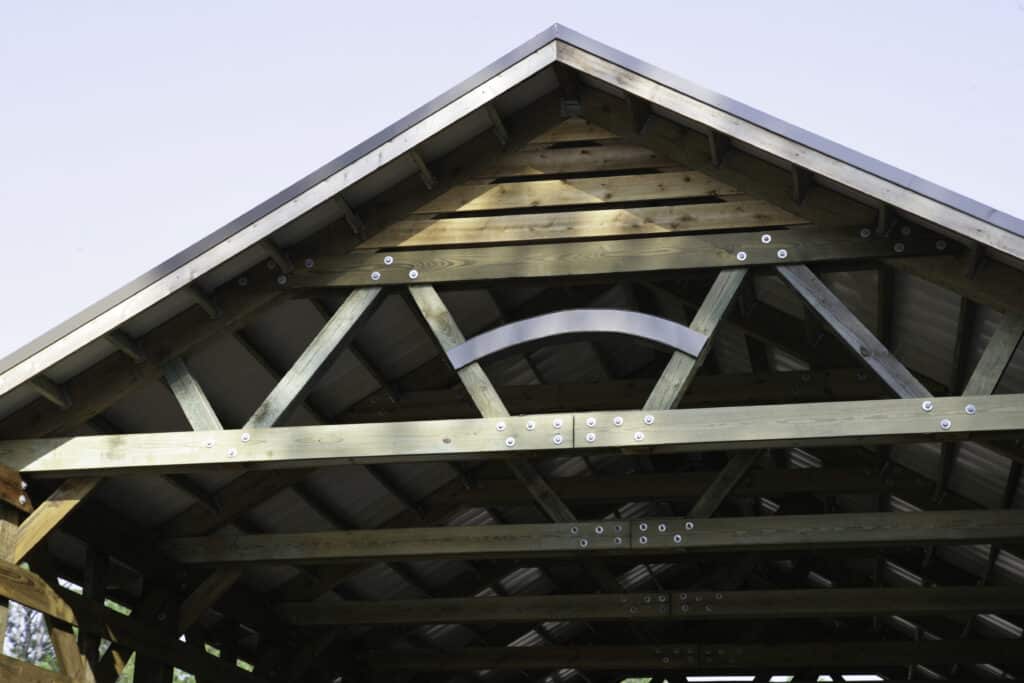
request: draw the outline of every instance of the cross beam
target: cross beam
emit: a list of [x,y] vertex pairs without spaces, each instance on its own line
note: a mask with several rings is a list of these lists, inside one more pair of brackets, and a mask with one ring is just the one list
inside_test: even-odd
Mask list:
[[416,462],[518,457],[540,453],[552,455],[585,449],[662,446],[683,452],[793,446],[893,443],[1003,437],[1024,433],[1024,397],[1017,393],[986,396],[942,397],[927,400],[905,399],[650,411],[567,413],[492,418],[169,433],[37,439],[0,442],[0,463],[22,472],[42,476],[101,474],[147,470],[185,472],[204,467],[284,468],[382,462]]
[[287,603],[280,606],[280,613],[293,624],[304,626],[372,624],[534,623],[552,621],[690,620],[812,618],[839,616],[930,615],[1024,612],[1024,587],[948,587],[944,588],[881,588],[661,592],[653,593],[585,594],[410,600],[374,602],[312,603]]
[[668,556],[694,552],[730,552],[872,547],[899,544],[970,544],[992,542],[1021,542],[1024,538],[1024,510],[988,510],[899,513],[855,513],[707,519],[677,518],[559,523],[337,531],[304,533],[190,537],[167,540],[161,550],[180,564],[322,563],[375,560],[521,558],[615,556]]

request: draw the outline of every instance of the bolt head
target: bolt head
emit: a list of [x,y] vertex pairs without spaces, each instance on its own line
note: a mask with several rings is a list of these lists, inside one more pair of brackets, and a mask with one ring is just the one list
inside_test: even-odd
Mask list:
[[617,416],[613,418],[613,424],[616,426],[622,426],[622,425],[624,421],[622,417],[621,416]]
[[931,400],[927,400],[922,402],[921,409],[926,412],[931,412],[935,406]]
[[905,250],[905,245],[901,242],[896,242],[893,246],[894,251],[897,253],[903,253]]
[[235,457],[237,454],[237,449],[233,448],[229,448],[227,452],[227,457]]
[[667,531],[667,525],[664,523],[660,523],[658,526],[658,531],[663,533]]
[[969,415],[975,415],[977,411],[975,404],[967,404],[965,407],[965,413]]
[[250,441],[251,437],[250,433],[246,432],[241,435],[241,441],[246,443]]
[[214,445],[214,441],[215,440],[209,439],[204,444],[206,448],[212,448]]
[[623,542],[621,537],[615,537],[614,542],[617,545],[621,545]]
[[600,525],[597,525],[594,530],[596,535],[602,535],[604,532],[604,527]]
[[386,255],[383,260],[385,265],[392,265],[394,262],[394,257],[390,255]]
[[681,534],[674,534],[673,539],[674,543],[678,544],[682,543],[683,538]]
[[579,547],[584,548],[588,547],[589,543],[588,539],[584,538],[583,538],[579,540]]
[[684,528],[689,531],[694,529],[695,526],[693,521],[688,521],[684,523]]
[[577,526],[574,526],[570,527],[570,534],[573,535],[578,535],[579,531],[579,527]]
[[642,546],[643,545],[647,544],[648,540],[647,536],[640,536],[639,538],[639,542]]
[[563,443],[563,439],[562,435],[558,434],[555,434],[552,440],[555,445],[560,445]]
[[785,249],[779,249],[777,252],[777,257],[780,259],[784,259],[788,258],[788,251]]
[[497,431],[501,432],[505,430],[506,428],[506,424],[504,421],[500,421],[496,423],[495,427]]
[[939,251],[943,251],[945,250],[947,246],[947,242],[944,240],[937,240],[935,244],[935,248]]
[[772,241],[772,236],[769,234],[763,234],[761,237],[761,242],[764,244],[770,244]]
[[654,416],[649,414],[644,416],[643,420],[645,425],[650,425],[654,424],[655,420]]
[[596,425],[596,419],[592,417],[588,417],[586,420],[586,426],[591,427],[597,426]]
[[552,426],[556,429],[561,429],[563,425],[563,422],[561,418],[555,418],[552,422]]
[[281,274],[277,276],[276,281],[279,285],[283,285],[282,286],[286,284],[288,280],[287,276],[283,274]]
[[516,445],[516,441],[514,437],[508,437],[505,441],[506,446],[509,447],[513,447]]
[[23,480],[20,482],[20,486],[22,490],[27,490],[28,486],[28,482],[27,482]]
[[743,262],[747,260],[747,253],[744,251],[740,251],[736,253],[736,259],[741,262]]
[[526,430],[531,431],[535,430],[536,426],[536,422],[532,420],[528,420],[526,424]]
[[596,441],[596,434],[592,432],[588,432],[585,437],[586,441],[590,443],[592,443]]
[[26,504],[27,500],[27,496],[24,495],[24,494],[20,494],[22,495],[19,495],[18,500],[19,504],[23,505]]
[[310,269],[314,267],[315,263],[314,259],[310,258],[306,258],[308,259],[305,259],[304,264],[305,268]]
[[947,419],[944,419],[940,421],[940,428],[943,430],[948,430],[950,429],[952,425],[951,420]]
[[872,234],[872,230],[869,228],[862,228],[859,233],[861,238],[865,239],[870,238]]
[[648,530],[648,524],[645,522],[641,522],[639,525],[639,529],[644,532]]
[[639,431],[634,433],[634,437],[633,437],[635,441],[642,441],[644,438],[644,433]]
[[418,270],[414,269],[413,269],[409,271],[408,275],[409,279],[416,280],[419,276]]
[[381,278],[381,273],[377,271],[373,271],[370,276],[372,281],[379,281]]

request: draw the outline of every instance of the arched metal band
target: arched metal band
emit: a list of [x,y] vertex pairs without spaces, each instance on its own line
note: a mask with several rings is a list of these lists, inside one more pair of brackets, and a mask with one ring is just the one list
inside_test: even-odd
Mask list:
[[664,318],[637,312],[614,309],[572,309],[538,316],[507,324],[476,336],[449,350],[448,357],[454,368],[458,369],[492,354],[521,344],[559,335],[586,333],[617,333],[650,340],[696,357],[702,351],[708,337],[685,326]]

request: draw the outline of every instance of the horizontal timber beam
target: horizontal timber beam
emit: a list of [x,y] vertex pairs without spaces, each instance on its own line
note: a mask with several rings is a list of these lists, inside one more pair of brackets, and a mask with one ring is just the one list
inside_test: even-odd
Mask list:
[[376,602],[352,601],[331,604],[291,603],[280,605],[280,613],[292,623],[301,626],[375,624],[506,623],[584,620],[673,620],[819,618],[835,616],[934,615],[1024,612],[1024,587],[949,587],[943,588],[881,588],[770,590],[559,595],[407,600]]
[[[385,255],[371,250],[360,250],[341,257],[317,259],[313,268],[293,273],[285,287],[296,289],[382,285],[393,285],[533,278],[543,278],[719,268],[746,265],[804,263],[856,259],[868,259],[893,256],[893,246],[887,238],[870,235],[865,239],[857,228],[828,228],[810,226],[735,232],[663,236],[626,239],[401,251]],[[921,238],[905,242],[901,256],[938,254],[933,241]]]
[[0,463],[22,472],[42,476],[68,476],[78,474],[106,474],[144,470],[186,472],[204,467],[284,468],[382,462],[412,462],[519,457],[587,449],[662,446],[676,451],[727,450],[787,446],[866,444],[956,440],[1013,436],[1024,432],[1024,401],[1019,393],[983,396],[941,397],[928,400],[904,399],[639,411],[566,413],[489,418],[358,424],[18,440],[0,442]]
[[371,668],[382,670],[410,670],[419,672],[489,670],[549,670],[565,668],[577,668],[585,670],[684,670],[688,672],[764,668],[809,667],[828,664],[833,671],[838,667],[895,666],[910,664],[947,664],[981,662],[1001,664],[1024,662],[1024,648],[1007,647],[1007,640],[987,640],[954,640],[769,643],[685,643],[639,646],[525,647],[464,648],[454,652],[409,649],[369,652],[366,659]]
[[698,519],[675,518],[644,520],[362,530],[282,534],[221,535],[172,539],[162,543],[162,551],[178,563],[207,565],[253,563],[323,563],[370,560],[527,558],[635,555],[669,555],[693,552],[733,552],[737,551],[875,547],[896,544],[964,544],[1024,541],[1024,510],[899,512]]
[[[799,492],[809,492],[826,495],[931,492],[935,483],[921,478],[883,476],[866,468],[822,467],[824,468],[755,470],[749,472],[731,492],[731,497],[770,497]],[[697,500],[718,476],[717,470],[696,472],[657,474],[632,473],[627,476],[601,476],[548,478],[551,488],[565,501],[579,504],[594,503],[617,503],[651,499],[664,500]],[[439,505],[486,506],[523,504],[527,499],[521,486],[513,479],[481,479],[466,487],[454,488],[433,499]]]

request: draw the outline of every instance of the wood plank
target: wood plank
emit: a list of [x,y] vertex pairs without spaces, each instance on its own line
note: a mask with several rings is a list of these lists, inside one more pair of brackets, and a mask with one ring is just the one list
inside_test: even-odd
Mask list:
[[[757,231],[558,243],[525,244],[457,249],[426,249],[393,253],[393,263],[386,264],[378,252],[356,251],[342,257],[318,259],[314,267],[293,273],[286,286],[293,289],[379,285],[407,285],[415,279],[416,283],[463,282],[485,280],[543,278],[704,269],[779,263],[779,249],[784,249],[787,263],[825,262],[839,260],[871,259],[891,255],[891,247],[886,240],[861,238],[855,229],[825,229],[811,226]],[[929,240],[908,244],[902,256],[935,253],[935,247]],[[763,234],[771,234],[772,242],[765,245],[760,239]],[[740,251],[745,254],[742,261],[737,256]],[[416,278],[409,277],[415,269]]]
[[533,138],[529,143],[534,145],[572,142],[606,140],[617,138],[615,134],[580,117],[572,117],[566,119],[550,129]]
[[627,621],[637,620],[692,621],[735,619],[819,618],[840,616],[917,615],[947,616],[986,613],[1015,613],[1024,609],[1024,587],[848,588],[775,590],[704,591],[550,595],[377,601],[349,601],[330,603],[286,603],[279,606],[279,611],[290,623],[301,626],[377,624],[535,623],[558,621]]
[[717,277],[704,301],[691,321],[689,327],[695,331],[710,337],[697,358],[678,351],[673,352],[668,363],[644,405],[644,410],[665,410],[675,408],[694,380],[712,346],[711,342],[724,316],[734,299],[748,271],[744,267],[722,271]]
[[162,551],[178,563],[203,565],[265,563],[319,564],[373,560],[545,558],[591,558],[615,556],[666,556],[695,552],[726,552],[856,548],[920,544],[967,544],[1021,540],[1024,510],[972,510],[966,511],[855,513],[703,519],[677,518],[611,521],[359,530],[282,534],[221,535],[172,539],[161,544]]
[[745,451],[731,457],[727,463],[689,511],[689,516],[693,518],[707,518],[712,516],[739,483],[761,455],[760,451]]
[[37,574],[10,562],[0,560],[0,595],[32,609],[70,624],[77,624],[74,612],[49,584]]
[[[829,465],[823,468],[784,470],[754,470],[743,476],[727,497],[740,498],[771,497],[800,492],[809,492],[820,495],[904,493],[921,495],[932,491],[933,483],[929,480],[904,476],[884,478],[872,470]],[[547,479],[552,488],[563,501],[579,504],[615,504],[644,500],[655,500],[695,502],[712,484],[720,472],[687,472],[684,477],[677,474],[653,474],[635,473],[625,476],[560,477]],[[527,499],[519,483],[510,479],[479,479],[470,487],[446,488],[439,496],[431,497],[431,509],[449,506],[479,507],[489,505],[523,505]]]
[[184,633],[199,620],[205,611],[215,604],[218,599],[234,585],[241,575],[241,570],[233,568],[222,568],[214,571],[180,604],[177,619],[177,633]]
[[176,358],[164,364],[163,373],[168,385],[175,397],[192,428],[196,430],[213,430],[222,428],[221,422],[201,386],[192,374],[182,358]]
[[[711,230],[787,226],[807,223],[802,219],[761,200],[738,201],[646,207],[616,208],[503,215],[409,219],[390,225],[360,247],[378,249],[497,243],[558,241],[610,237],[628,237],[675,234]],[[548,185],[575,181],[541,181]],[[516,186],[533,183],[511,183]],[[550,200],[543,205],[554,205]],[[658,176],[631,176],[637,178]]]
[[186,643],[179,640],[176,635],[159,629],[131,616],[126,616],[90,601],[72,592],[61,589],[60,594],[73,609],[79,620],[79,627],[84,631],[102,636],[115,644],[142,654],[146,657],[170,666],[175,666],[194,674],[201,680],[205,679],[230,683],[257,683],[267,680],[259,675],[247,672],[234,665],[230,665],[207,653],[200,644]]
[[1012,359],[1024,333],[1024,314],[1016,312],[1006,313],[987,345],[964,390],[964,395],[990,394],[994,392],[1001,378]]
[[598,147],[572,147],[549,149],[530,149],[509,152],[474,169],[470,177],[486,180],[492,179],[544,175],[556,175],[578,173],[604,173],[617,171],[664,168],[678,166],[648,148],[640,145],[607,142]]
[[680,169],[656,173],[509,182],[487,184],[475,183],[457,186],[415,210],[415,214],[423,214],[520,209],[554,206],[565,206],[702,197],[739,194],[734,188],[704,174]]
[[[965,397],[936,397],[931,411],[923,410],[920,400],[900,399],[802,404],[736,406],[659,411],[602,411],[514,416],[502,419],[467,419],[333,425],[222,431],[89,436],[0,442],[0,460],[11,467],[41,476],[65,476],[150,470],[187,472],[205,467],[283,468],[381,462],[417,462],[496,458],[543,452],[553,455],[575,449],[670,446],[676,451],[746,449],[781,446],[892,443],[1012,436],[1024,432],[1024,400],[1017,394]],[[975,415],[965,414],[968,403],[976,407]],[[595,426],[585,425],[587,418],[595,418]],[[554,435],[562,435],[561,443],[555,443]],[[596,436],[586,441],[587,432]]]
[[419,672],[491,670],[508,671],[577,668],[586,670],[639,671],[653,670],[698,672],[707,671],[733,671],[758,668],[781,670],[819,666],[862,668],[885,666],[901,666],[913,663],[934,665],[979,662],[999,664],[1024,662],[1024,648],[1007,647],[1001,639],[988,640],[844,641],[760,643],[696,642],[633,646],[601,645],[597,646],[467,647],[454,652],[408,649],[393,651],[372,651],[366,655],[370,666],[380,670],[405,670]]
[[903,398],[926,397],[931,395],[921,382],[908,371],[904,365],[889,352],[874,335],[808,267],[800,265],[776,266],[776,271],[806,302],[814,313],[822,319],[857,356],[877,374],[892,390],[896,395]]
[[9,681],[16,681],[20,683],[81,683],[61,673],[52,672],[24,661],[0,654],[0,680]]
[[345,343],[351,336],[358,322],[367,312],[377,299],[381,291],[380,287],[366,287],[353,291],[310,343],[293,365],[251,417],[246,426],[251,428],[272,426],[282,420],[304,397],[311,389],[316,378],[329,367],[330,362],[343,348]]
[[16,563],[22,562],[36,546],[74,510],[80,503],[84,501],[103,479],[95,477],[71,478],[63,483],[19,525],[15,540],[12,560]]

